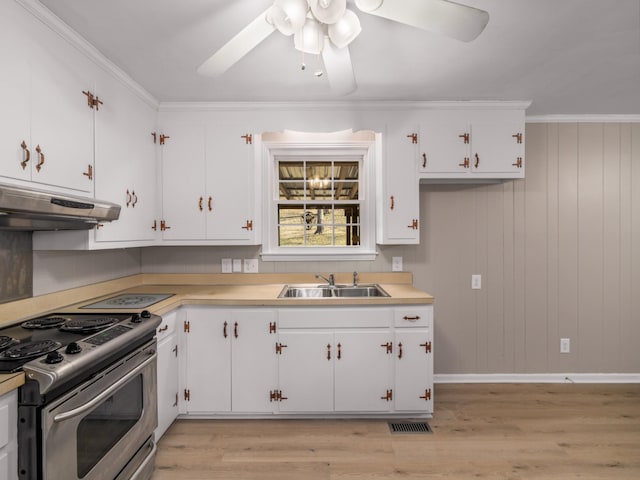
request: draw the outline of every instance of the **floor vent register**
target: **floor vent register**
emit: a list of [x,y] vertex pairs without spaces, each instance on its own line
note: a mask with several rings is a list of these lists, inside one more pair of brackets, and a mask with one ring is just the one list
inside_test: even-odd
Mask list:
[[423,421],[419,422],[409,422],[405,421],[403,422],[388,422],[389,427],[391,434],[428,434],[433,433],[431,428],[428,423]]

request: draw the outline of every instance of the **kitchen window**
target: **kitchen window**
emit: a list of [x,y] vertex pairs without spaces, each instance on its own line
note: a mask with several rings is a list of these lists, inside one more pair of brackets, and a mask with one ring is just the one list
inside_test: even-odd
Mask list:
[[[263,237],[263,249],[262,256],[264,260],[314,260],[375,259],[375,240],[373,179],[376,149],[376,135],[369,131],[363,142],[361,134],[349,134],[349,138],[335,142],[331,134],[327,134],[326,142],[305,143],[296,135],[293,142],[283,142],[281,133],[276,142],[269,142],[270,134],[263,135],[264,166],[266,173],[264,212],[266,221]],[[351,135],[358,136],[355,142]]]

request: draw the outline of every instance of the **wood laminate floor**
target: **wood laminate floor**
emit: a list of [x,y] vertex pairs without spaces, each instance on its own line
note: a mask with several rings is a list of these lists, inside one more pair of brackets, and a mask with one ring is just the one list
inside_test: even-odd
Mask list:
[[441,385],[435,387],[435,416],[429,421],[434,433],[425,435],[390,435],[386,420],[181,420],[173,424],[159,443],[156,470],[152,480],[256,479],[263,480],[352,480],[465,478],[510,479],[640,479],[640,384],[503,384],[497,385],[475,384]]

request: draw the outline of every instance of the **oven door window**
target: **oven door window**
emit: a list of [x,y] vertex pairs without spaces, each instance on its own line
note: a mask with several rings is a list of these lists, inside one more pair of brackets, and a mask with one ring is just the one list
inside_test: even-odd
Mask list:
[[143,375],[138,375],[119,390],[100,404],[89,414],[82,419],[77,428],[77,468],[78,478],[82,478],[93,469],[96,465],[128,431],[136,425],[142,416],[143,412]]

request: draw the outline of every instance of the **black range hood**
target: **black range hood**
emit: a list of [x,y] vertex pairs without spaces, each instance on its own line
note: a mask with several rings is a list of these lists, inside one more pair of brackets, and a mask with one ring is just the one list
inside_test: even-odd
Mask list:
[[114,203],[87,198],[4,184],[0,184],[0,229],[29,231],[42,230],[83,230],[90,229],[100,223],[113,221],[119,218],[121,207]]

